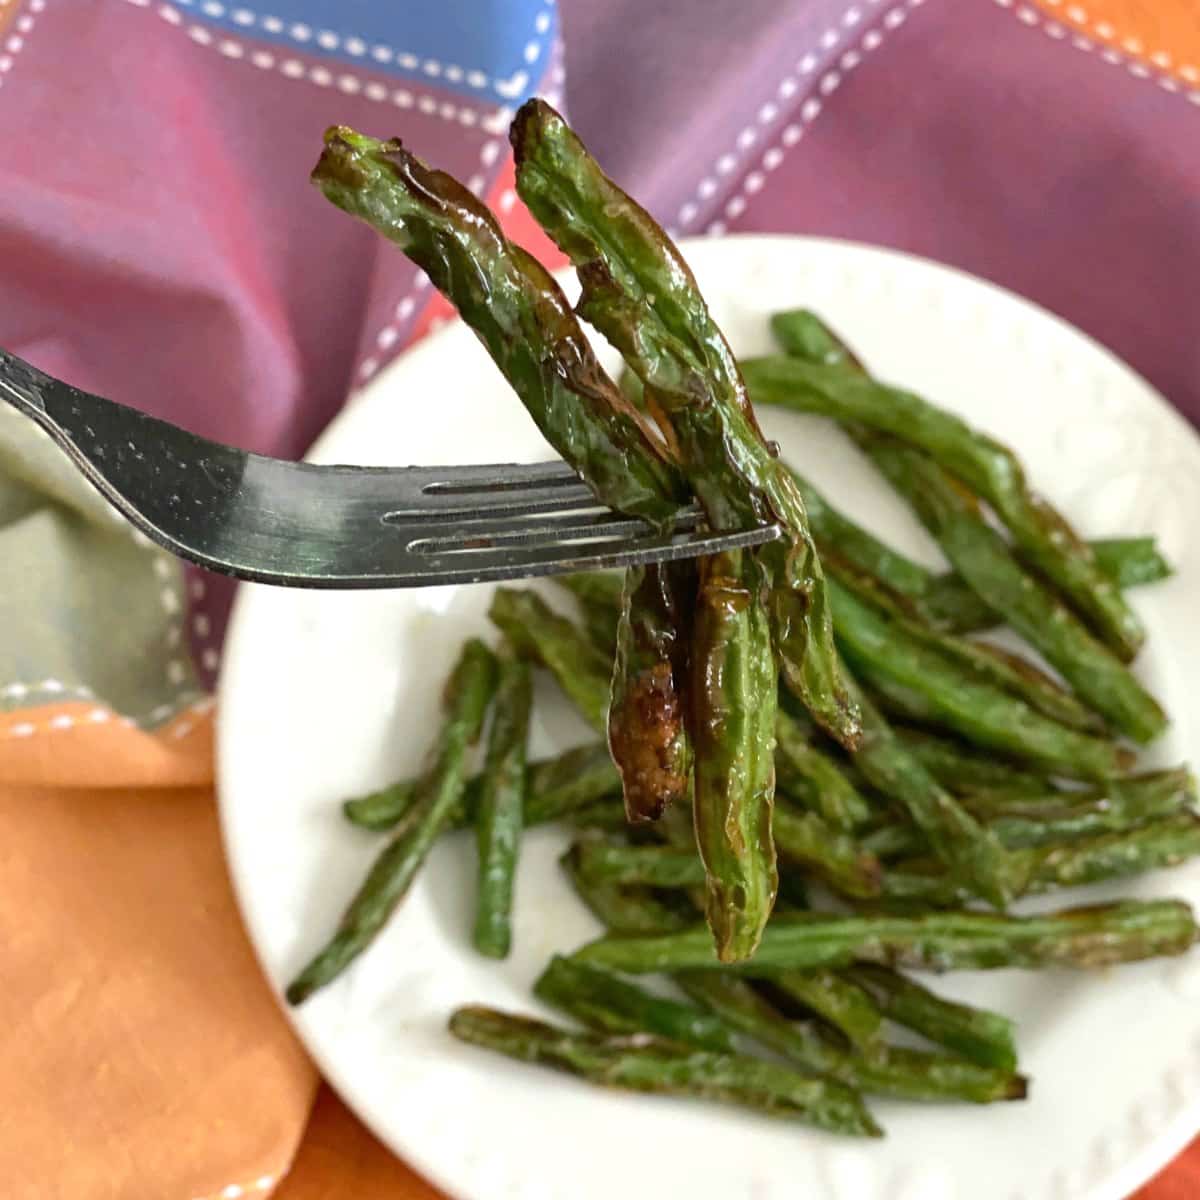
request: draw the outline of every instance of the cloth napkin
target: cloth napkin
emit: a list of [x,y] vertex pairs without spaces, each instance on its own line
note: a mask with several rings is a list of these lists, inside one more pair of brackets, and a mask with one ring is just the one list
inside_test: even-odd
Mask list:
[[[975,272],[1044,304],[1112,348],[1196,421],[1200,416],[1200,17],[1192,0],[741,0],[438,0],[437,4],[339,0],[0,0],[0,264],[0,343],[54,374],[207,435],[270,455],[299,456],[345,400],[448,311],[404,258],[328,205],[305,182],[326,125],[343,122],[403,140],[487,198],[516,237],[550,256],[515,196],[505,130],[514,105],[538,92],[563,105],[600,160],[676,234],[769,229],[854,238],[911,251]],[[212,793],[212,686],[231,589],[168,558],[115,518],[26,420],[0,405],[0,937],[5,949],[0,1004],[0,1177],[9,1200],[235,1200],[239,1197],[423,1199],[438,1195],[374,1141],[318,1082],[262,979],[240,926],[223,865]],[[1194,1148],[1139,1194],[1145,1200],[1175,1200],[1200,1193],[1200,1148]]]

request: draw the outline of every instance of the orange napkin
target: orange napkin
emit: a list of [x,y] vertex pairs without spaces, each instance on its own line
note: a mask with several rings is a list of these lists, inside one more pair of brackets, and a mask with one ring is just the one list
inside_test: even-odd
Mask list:
[[212,723],[209,711],[191,709],[154,734],[88,716],[102,710],[67,705],[0,715],[0,941],[5,949],[0,1004],[0,1188],[7,1200],[147,1200],[222,1200],[269,1194],[291,1165],[316,1089],[316,1075],[277,1008],[242,931],[225,871],[212,789]]

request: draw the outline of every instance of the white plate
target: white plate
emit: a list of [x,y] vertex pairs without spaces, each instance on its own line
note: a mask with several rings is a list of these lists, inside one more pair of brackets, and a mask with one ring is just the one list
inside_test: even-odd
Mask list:
[[[519,877],[514,955],[501,965],[476,956],[469,945],[475,852],[465,834],[440,845],[386,933],[343,977],[291,1015],[298,1033],[334,1087],[383,1140],[454,1196],[474,1200],[603,1200],[686,1196],[693,1200],[1026,1200],[1123,1198],[1200,1130],[1200,955],[1092,974],[1003,972],[951,974],[936,986],[1017,1017],[1022,1065],[1033,1079],[1030,1101],[979,1108],[871,1102],[889,1137],[866,1145],[714,1106],[613,1093],[454,1042],[444,1030],[448,1012],[466,1001],[537,1011],[528,989],[551,953],[572,948],[599,933],[555,868],[564,835],[540,829],[526,839]],[[768,351],[767,314],[803,302],[828,316],[881,376],[920,391],[1018,448],[1038,485],[1090,536],[1152,530],[1179,571],[1174,580],[1135,594],[1151,636],[1138,669],[1176,719],[1153,759],[1165,763],[1198,756],[1200,655],[1195,623],[1200,593],[1200,447],[1190,429],[1142,380],[1085,336],[1021,299],[960,273],[895,253],[843,243],[786,237],[740,237],[688,243],[684,248],[719,322],[740,354]],[[487,632],[488,586],[385,593],[327,594],[242,587],[234,614],[220,690],[219,783],[226,849],[244,918],[267,974],[279,990],[327,936],[380,842],[343,821],[338,801],[414,770],[434,728],[438,689],[464,636]],[[380,464],[539,460],[550,453],[469,332],[457,324],[428,339],[393,366],[328,429],[315,459]],[[837,505],[933,566],[938,561],[927,539],[846,441],[822,422],[765,411],[765,430]],[[549,689],[540,695],[534,751],[543,754],[586,735]],[[1140,896],[1179,895],[1200,903],[1200,867],[1191,865],[1115,889]]]

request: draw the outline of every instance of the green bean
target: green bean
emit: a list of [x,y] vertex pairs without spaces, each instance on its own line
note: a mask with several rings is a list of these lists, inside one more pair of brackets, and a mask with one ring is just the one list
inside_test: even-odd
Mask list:
[[324,150],[311,178],[333,204],[374,227],[422,269],[455,306],[505,376],[550,444],[589,484],[607,505],[665,527],[688,496],[680,476],[659,454],[653,430],[629,404],[600,367],[563,293],[534,257],[505,238],[496,219],[470,191],[447,174],[429,168],[395,141],[380,142],[342,126],[326,132]]
[[[1105,643],[1126,661],[1134,656],[1144,639],[1144,630],[1114,583],[1097,568],[1092,550],[1075,533],[1059,512],[1029,488],[1019,460],[1007,447],[971,428],[965,421],[914,394],[871,381],[851,354],[846,361],[822,366],[793,357],[775,356],[743,361],[740,368],[754,401],[830,416],[841,422],[891,434],[925,451],[968,484],[993,507],[1027,557],[1040,572],[1052,581],[1087,619]],[[837,337],[824,330],[831,341]]]
[[626,814],[631,823],[658,820],[667,806],[687,798],[691,775],[691,746],[686,725],[686,692],[689,663],[690,617],[696,589],[695,567],[689,562],[634,566],[627,571],[608,721],[608,745],[622,778]]
[[801,308],[776,312],[770,317],[770,328],[774,337],[787,354],[812,364],[844,368],[865,374],[867,370],[847,343],[841,339],[813,311]]
[[433,844],[460,804],[465,775],[466,747],[478,738],[497,680],[497,666],[494,654],[477,638],[467,641],[446,686],[443,704],[446,716],[431,758],[435,765],[428,773],[429,784],[414,822],[387,842],[346,911],[331,941],[311,960],[285,991],[289,1004],[298,1005],[341,973],[375,938],[403,898]]
[[[962,717],[951,711],[948,715],[918,692],[878,673],[864,682],[868,691],[890,719],[910,723],[896,730],[913,756],[929,764],[928,770],[949,790],[965,796],[983,790],[1012,796],[1043,795],[1055,789],[1054,780],[1093,782],[1098,774],[1090,762],[1083,765],[1061,762],[1051,768],[1042,763],[1022,759],[1019,750],[1002,750],[961,741]],[[1110,743],[1113,760],[1121,770],[1129,769],[1136,757],[1120,745]]]
[[573,828],[584,831],[600,833],[625,833],[629,828],[623,806],[618,797],[615,803],[611,800],[603,800],[584,806],[565,815],[565,822]]
[[[959,634],[989,630],[1000,621],[997,612],[956,573],[938,574],[894,549],[831,505],[812,483],[793,469],[791,473],[803,500],[822,562],[840,561],[850,568],[873,579],[900,609],[943,632]],[[1089,544],[1098,568],[1122,590],[1159,581],[1169,576],[1172,570],[1159,552],[1152,535],[1091,540]]]
[[[922,831],[937,857],[960,879],[988,901],[1002,908],[1017,892],[1025,877],[998,841],[950,793],[941,787],[899,740],[874,705],[863,693],[856,697],[864,722],[864,737],[853,757],[855,763],[875,789],[899,805]],[[847,672],[851,687],[857,686]]]
[[714,529],[733,530],[769,521],[782,523],[786,536],[751,554],[767,566],[775,637],[787,679],[819,722],[841,741],[852,745],[857,735],[857,717],[841,689],[822,574],[799,495],[760,432],[730,349],[716,326],[682,257],[653,219],[606,176],[552,107],[533,99],[520,108],[512,127],[518,192],[540,224],[576,266],[583,292],[576,310],[619,350],[629,367],[643,382],[643,405],[655,418]]
[[884,675],[869,677],[863,674],[859,680],[879,708],[889,719],[919,726],[924,730],[935,729],[944,734],[955,734],[955,730],[943,717],[939,709],[917,690],[903,685]]
[[965,803],[980,818],[994,828],[1007,846],[1020,847],[1096,833],[1120,831],[1154,818],[1195,810],[1197,800],[1196,781],[1189,769],[1183,767],[1143,773],[1084,790],[1050,792],[1042,795],[1020,795],[983,791],[967,797]]
[[1123,590],[1160,581],[1171,576],[1172,568],[1159,551],[1154,536],[1144,535],[1093,540],[1090,544],[1098,567]]
[[[1195,782],[1189,771],[1182,769],[1146,773],[1085,790],[1041,792],[1023,795],[1001,792],[967,794],[963,798],[964,806],[996,836],[1007,849],[1021,849],[1106,833],[1126,832],[1148,820],[1194,810],[1196,799]],[[919,856],[927,850],[927,843],[915,825],[891,823],[865,833],[859,841],[863,849],[882,858]]]
[[818,1016],[844,1036],[853,1048],[864,1053],[872,1053],[884,1049],[882,1038],[883,1014],[868,992],[851,980],[833,971],[817,970],[813,971],[781,971],[771,977],[771,984],[789,1000]]
[[898,599],[902,598],[912,605],[916,615],[928,616],[919,605],[937,578],[934,573],[894,549],[836,509],[810,481],[794,469],[788,468],[802,497],[822,559],[838,556],[850,567],[876,580]]
[[[529,764],[527,771],[524,823],[528,826],[555,820],[620,792],[620,781],[606,746],[597,742],[574,748],[548,759]],[[380,790],[344,802],[343,811],[351,823],[380,832],[391,829],[412,813],[425,781],[416,778],[398,782]],[[461,804],[450,820],[450,828],[461,828],[474,823],[482,788],[482,776],[477,775],[468,780],[464,787]]]
[[619,778],[603,743],[586,743],[555,756],[529,765],[525,806],[525,824],[534,825],[558,819],[597,801],[617,796],[620,790]]
[[983,1009],[943,999],[922,985],[888,968],[865,964],[845,969],[846,978],[864,988],[872,995],[888,1019],[906,1027],[980,1065],[1013,1072],[1017,1065],[1014,1022],[1005,1016]]
[[623,573],[607,571],[590,571],[584,573],[551,577],[551,582],[560,585],[575,596],[581,608],[583,625],[598,650],[610,659],[615,657],[617,633],[622,606]]
[[774,839],[780,856],[799,865],[841,894],[856,898],[870,898],[880,894],[881,867],[877,859],[867,852],[850,836],[831,827],[815,812],[794,812],[786,804],[778,803],[773,818]]
[[880,1045],[867,1054],[855,1054],[831,1044],[810,1028],[786,1020],[745,981],[712,972],[688,972],[676,976],[685,993],[704,1004],[728,1024],[801,1067],[865,1092],[921,1100],[963,1100],[981,1103],[1025,1098],[1027,1081],[1009,1071],[987,1068],[954,1056]]
[[501,586],[495,589],[488,616],[519,653],[547,668],[590,725],[603,734],[606,730],[611,688],[611,665],[595,647],[585,633],[570,620],[555,613],[535,591]]
[[632,846],[626,843],[590,838],[577,841],[572,848],[576,864],[585,878],[596,883],[613,886],[639,884],[662,888],[689,888],[703,885],[706,877],[704,866],[693,848],[656,845]]
[[1123,733],[1140,742],[1150,741],[1161,733],[1168,723],[1164,712],[1123,663],[1085,628],[1056,596],[1021,567],[1002,537],[986,522],[975,500],[929,457],[891,440],[872,436],[862,443],[873,461],[912,506],[962,577],[1055,667],[1082,698]]
[[1130,830],[1099,835],[1061,844],[1034,847],[1027,851],[1033,863],[1030,890],[1037,892],[1132,876],[1156,869],[1176,866],[1200,853],[1200,820],[1192,812],[1159,819]]
[[[375,791],[351,798],[343,802],[342,809],[345,816],[351,823],[363,828],[378,832],[390,830],[412,811],[419,798],[423,779],[413,778],[395,782]],[[474,793],[477,800],[479,782],[477,777],[468,781],[464,787],[464,802]],[[465,816],[464,812],[456,823],[461,823]]]
[[[1098,568],[1123,590],[1156,582],[1169,577],[1172,569],[1161,555],[1152,536],[1129,537],[1093,540],[1089,542]],[[954,573],[931,578],[923,596],[924,610],[933,622],[952,631],[962,633],[989,629],[999,617],[994,608],[974,592],[962,577]]]
[[[815,813],[794,814],[779,806],[773,815],[779,854],[799,864],[842,894],[858,898],[870,898],[880,894],[881,866],[873,856],[865,853],[852,839],[829,828]],[[636,846],[594,838],[580,839],[573,848],[576,863],[586,879],[596,883],[613,886],[637,884],[661,888],[693,888],[704,884],[706,877],[703,864],[696,855],[694,846]]]
[[526,746],[532,697],[532,684],[528,666],[519,660],[505,659],[501,662],[486,756],[481,794],[475,820],[478,850],[478,888],[473,942],[480,953],[497,958],[507,957],[511,942],[511,910],[522,828],[526,769]]
[[906,822],[893,822],[881,825],[865,833],[860,840],[860,844],[864,850],[880,860],[886,860],[922,855],[928,844],[921,832],[916,826]]
[[[996,687],[1023,701],[1037,712],[1069,728],[1085,732],[1104,734],[1107,728],[1104,720],[1063,687],[1059,682],[1027,658],[986,642],[971,640],[937,630],[927,623],[909,616],[893,602],[887,592],[857,573],[844,570],[836,559],[826,558],[828,573],[838,586],[865,604],[886,613],[890,621],[909,639],[936,652],[962,669],[966,677]],[[1093,643],[1102,654],[1110,658],[1124,675],[1128,675],[1126,669],[1097,643]]]
[[[1024,864],[1027,877],[1024,894],[1035,894],[1137,875],[1152,870],[1175,866],[1200,853],[1200,819],[1190,813],[1163,818],[1131,829],[1062,842],[1039,845],[1013,852]],[[933,865],[919,861],[901,864],[884,874],[882,888],[885,899],[929,905],[957,905],[964,899],[962,889],[952,880],[934,872]]]
[[599,921],[613,932],[625,934],[652,933],[683,929],[695,919],[667,906],[647,888],[629,888],[595,881],[584,873],[578,862],[578,848],[577,844],[560,857],[560,863],[580,898]]
[[812,796],[814,809],[835,829],[849,832],[866,823],[872,815],[872,809],[840,764],[812,744],[803,726],[781,708],[776,717],[776,767],[780,785],[792,789],[799,788],[801,796]]
[[620,571],[595,570],[573,574],[552,576],[551,581],[569,591],[584,605],[593,605],[597,610],[608,613],[614,626],[620,615],[624,582],[624,573]]
[[1026,792],[1043,796],[1054,789],[1047,777],[1022,768],[989,751],[979,751],[954,740],[936,736],[925,731],[896,726],[893,731],[907,750],[938,782],[951,791],[968,794],[984,791]]
[[801,1121],[839,1133],[871,1137],[882,1135],[856,1093],[842,1084],[805,1075],[778,1064],[733,1054],[706,1051],[646,1034],[623,1037],[570,1032],[530,1019],[476,1006],[458,1009],[450,1019],[450,1032],[458,1038],[526,1062],[551,1066],[611,1088],[698,1098],[734,1104],[772,1116]]
[[706,872],[706,913],[721,959],[731,961],[751,956],[770,914],[777,889],[776,857],[771,831],[774,784],[774,731],[778,684],[771,643],[771,632],[759,597],[761,573],[759,562],[743,551],[734,551],[702,560],[691,652],[695,761],[693,810],[697,844]]
[[1023,917],[977,912],[936,912],[913,916],[843,916],[801,913],[778,917],[765,930],[755,957],[749,963],[722,964],[715,956],[708,931],[702,925],[670,934],[604,937],[579,949],[573,958],[592,965],[633,974],[718,968],[762,975],[776,969],[837,968],[860,962],[934,970],[1059,966],[1091,968],[1186,952],[1196,939],[1197,930],[1190,907],[1180,900],[1125,901]]
[[734,1040],[728,1028],[717,1018],[689,1004],[658,995],[609,972],[577,963],[556,954],[535,983],[533,991],[538,998],[599,1032],[616,1035],[648,1033],[702,1049],[721,1052],[736,1052]]
[[1102,779],[1121,773],[1130,758],[1120,747],[1054,723],[1017,698],[970,677],[955,664],[904,632],[897,624],[830,580],[830,591],[835,603],[838,640],[852,667],[869,685],[882,678],[918,693],[947,723],[974,742],[1028,759],[1048,770]]

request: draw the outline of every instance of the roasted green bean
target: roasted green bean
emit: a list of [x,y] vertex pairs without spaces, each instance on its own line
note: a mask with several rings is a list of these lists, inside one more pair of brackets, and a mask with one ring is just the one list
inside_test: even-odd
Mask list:
[[[524,824],[535,825],[558,819],[611,796],[619,796],[621,783],[606,746],[597,742],[573,748],[551,758],[528,764],[525,792]],[[416,778],[398,782],[378,791],[345,801],[342,810],[351,822],[367,829],[382,831],[391,829],[412,812],[420,796],[424,780]],[[481,775],[468,780],[464,787],[461,804],[451,818],[450,827],[461,828],[474,822],[483,783]]]
[[1152,740],[1166,728],[1165,713],[1118,657],[1092,635],[1054,593],[1023,569],[1000,534],[987,523],[975,499],[930,458],[891,439],[869,436],[862,443],[875,464],[914,509],[961,576],[1061,673],[1080,697],[1124,734],[1142,743]]
[[920,1034],[930,1041],[946,1047],[981,1065],[1008,1071],[1016,1070],[1017,1054],[1014,1039],[1015,1023],[1003,1015],[941,998],[922,985],[889,968],[864,964],[844,970],[845,976],[870,992],[887,1018]]
[[800,1121],[843,1134],[873,1137],[882,1135],[855,1091],[834,1081],[808,1076],[781,1065],[740,1055],[702,1050],[645,1034],[623,1037],[566,1031],[535,1020],[476,1006],[458,1009],[450,1019],[450,1032],[462,1040],[528,1062],[551,1066],[604,1085],[634,1091],[693,1097],[740,1105],[769,1115]]
[[[775,356],[742,361],[742,374],[754,401],[825,415],[846,424],[863,426],[894,436],[925,451],[959,477],[990,504],[1037,569],[1055,583],[1110,647],[1126,661],[1134,656],[1144,639],[1144,630],[1114,583],[1097,567],[1093,553],[1052,506],[1029,488],[1019,460],[1007,447],[973,429],[960,418],[910,392],[877,384],[865,375],[854,356],[844,352],[841,360],[821,365],[795,357]],[[806,314],[833,344],[841,344],[812,314]],[[773,330],[782,335],[780,319],[774,320]]]
[[696,590],[695,570],[691,562],[655,564],[630,568],[626,576],[608,721],[608,745],[622,778],[626,815],[631,822],[656,820],[669,805],[685,800],[689,792],[692,753],[687,724],[690,618]]
[[833,580],[828,581],[835,605],[838,640],[852,668],[868,683],[886,679],[918,694],[940,717],[965,736],[982,745],[1019,756],[1047,770],[1102,779],[1123,773],[1130,756],[1116,745],[1059,725],[995,686],[971,678],[958,665],[907,633],[897,623],[857,598]]
[[601,369],[562,291],[538,261],[505,237],[493,215],[468,189],[443,172],[431,169],[393,140],[382,142],[341,126],[326,132],[325,147],[311,178],[333,204],[367,223],[396,244],[454,304],[513,387],[547,440],[589,483],[606,505],[661,525],[668,524],[687,495],[681,476],[659,455],[653,431]]
[[984,1067],[956,1056],[881,1045],[864,1054],[853,1054],[834,1045],[806,1026],[787,1021],[746,981],[712,972],[682,973],[676,977],[683,989],[730,1025],[801,1067],[865,1092],[921,1100],[964,1100],[981,1103],[1025,1098],[1027,1081],[1010,1071]]
[[495,589],[488,616],[519,653],[547,668],[590,725],[602,734],[606,731],[611,687],[611,665],[580,628],[568,619],[554,612],[535,591],[501,586]]
[[749,963],[723,964],[715,957],[708,930],[702,926],[664,935],[611,936],[589,943],[573,955],[581,962],[632,974],[718,968],[760,974],[777,969],[811,969],[869,962],[937,971],[1010,967],[1069,966],[1091,968],[1186,952],[1196,940],[1197,930],[1190,906],[1178,900],[1126,901],[1024,917],[975,912],[936,912],[915,916],[844,916],[800,913],[777,917],[765,930],[755,957]]
[[857,735],[857,717],[840,687],[822,575],[800,497],[759,430],[730,349],[713,321],[684,260],[654,220],[606,176],[558,114],[542,101],[531,100],[520,109],[512,126],[518,192],[538,221],[576,266],[584,290],[577,310],[617,348],[643,385],[643,404],[654,414],[714,529],[734,529],[773,520],[782,524],[788,535],[752,555],[768,565],[775,638],[788,680],[818,721],[840,740],[852,744]]
[[702,560],[691,652],[695,761],[693,809],[697,844],[706,872],[706,913],[721,959],[731,961],[751,956],[774,905],[777,883],[776,856],[770,828],[774,793],[774,732],[778,684],[767,620],[760,600],[762,571],[757,559],[740,550]]
[[478,851],[478,885],[474,939],[476,949],[487,956],[502,958],[508,954],[511,942],[511,909],[522,827],[526,778],[526,745],[532,699],[532,684],[528,664],[508,657],[501,662],[492,716],[480,798],[475,820]]
[[431,757],[433,764],[414,821],[390,839],[345,912],[332,940],[312,959],[285,991],[288,1002],[296,1006],[340,974],[374,939],[403,898],[433,844],[459,806],[466,777],[465,762],[467,746],[478,738],[497,680],[497,666],[494,654],[477,638],[467,641],[447,684],[443,704],[447,715]]
[[533,991],[538,998],[600,1032],[617,1035],[647,1033],[706,1050],[735,1053],[734,1040],[728,1028],[717,1018],[689,1004],[658,995],[611,973],[556,955],[535,983]]

